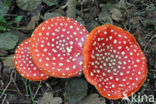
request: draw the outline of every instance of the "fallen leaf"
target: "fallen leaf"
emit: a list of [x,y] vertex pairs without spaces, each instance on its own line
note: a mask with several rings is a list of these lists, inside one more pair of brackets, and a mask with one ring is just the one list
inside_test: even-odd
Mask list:
[[9,50],[13,49],[16,45],[18,41],[18,37],[14,35],[12,34],[14,33],[8,32],[3,32],[5,33],[0,33],[0,49]]
[[156,55],[156,42],[153,42],[152,46],[151,44],[151,50],[152,48],[153,52],[155,52]]
[[121,21],[122,19],[122,15],[119,9],[115,8],[114,8],[110,11],[112,14],[112,19],[116,21]]
[[39,21],[40,17],[40,13],[38,13],[38,14],[32,17],[29,23],[26,28],[26,30],[31,30],[35,28],[38,21]]
[[9,9],[11,2],[10,0],[0,0],[0,13],[2,16],[6,16],[8,11],[9,11]]
[[16,36],[17,36],[19,40],[18,41],[17,45],[18,45],[26,39],[29,37],[25,36],[27,35],[21,32],[12,30],[11,33]]
[[6,27],[0,24],[0,31],[6,31]]
[[15,24],[16,23],[17,23],[21,21],[23,17],[22,15],[18,16],[14,19]]
[[59,13],[51,12],[52,13],[48,12],[46,14],[45,12],[43,19],[45,20],[49,19],[53,17],[61,16]]
[[115,4],[111,3],[113,2],[109,2],[107,3],[103,6],[99,15],[99,22],[102,24],[113,24],[112,15],[110,12],[111,9],[112,11],[112,7],[113,8]]
[[2,59],[4,66],[8,68],[9,69],[15,68],[14,67],[14,55],[9,55],[11,56],[6,57],[3,59]]
[[116,8],[126,10],[128,6],[127,6],[126,2],[128,1],[122,0],[121,0],[116,4],[113,6],[116,7]]
[[15,93],[7,93],[7,101],[8,99],[9,103],[14,104],[31,104],[31,99],[27,97],[27,99],[25,96],[21,96]]
[[42,0],[16,0],[16,3],[19,8],[26,11],[33,11],[34,10],[41,4]]
[[58,2],[60,1],[56,0],[43,0],[43,2],[47,4],[49,6],[58,5]]
[[98,94],[94,93],[91,94],[83,100],[80,102],[76,104],[106,104],[105,99],[104,97],[100,97]]
[[103,24],[113,24],[113,19],[112,21],[111,15],[108,11],[103,9],[104,10],[100,12],[99,17],[99,22]]
[[152,11],[154,12],[150,12],[147,17],[150,23],[154,25],[156,25],[156,11]]
[[82,100],[87,94],[88,86],[86,80],[80,79],[76,79],[72,78],[74,79],[70,79],[67,81],[66,96],[66,97],[68,101],[70,104],[74,104]]
[[146,43],[145,37],[146,35],[144,31],[141,27],[137,27],[135,35],[136,35],[136,38],[139,43],[141,47],[145,47]]
[[39,104],[62,104],[62,99],[59,97],[53,97],[53,94],[49,92],[50,93],[46,92],[45,92],[43,96],[44,97],[39,98],[38,103]]
[[135,17],[132,17],[130,21],[134,26],[136,26],[140,23],[139,20],[139,16]]
[[87,22],[85,26],[89,32],[93,30],[95,27],[99,26],[99,23],[93,20],[92,21],[88,23]]
[[108,2],[102,7],[102,11],[106,10],[109,11],[113,8],[114,8],[115,3],[109,2]]
[[4,57],[8,55],[8,52],[6,50],[0,49],[0,57]]

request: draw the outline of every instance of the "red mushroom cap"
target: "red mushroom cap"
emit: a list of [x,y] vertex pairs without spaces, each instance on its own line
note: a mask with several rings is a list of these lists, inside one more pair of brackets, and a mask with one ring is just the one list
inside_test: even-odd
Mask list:
[[30,38],[28,38],[19,45],[15,53],[14,60],[17,71],[25,78],[33,81],[37,81],[44,80],[48,78],[49,78],[47,74],[46,74],[41,71],[40,70],[34,63],[30,54]]
[[88,31],[80,24],[76,21],[70,18],[62,17],[56,17],[49,19],[42,23],[37,27],[33,33],[31,40],[31,48],[30,46],[32,57],[37,66],[38,66],[43,69],[41,70],[51,76],[56,77],[63,78],[67,78],[76,76],[82,73],[83,71],[83,65],[82,67],[84,57],[83,56],[83,49],[85,41],[85,40],[88,34]]
[[126,95],[129,96],[133,93],[135,92],[141,87],[145,80],[147,75],[147,64],[146,59],[144,54],[141,50],[138,44],[135,39],[130,33],[125,31],[122,29],[112,25],[107,24],[107,25],[100,26],[92,30],[87,39],[84,48],[84,73],[86,78],[91,84],[95,85],[100,94],[110,99],[117,99],[125,97]]

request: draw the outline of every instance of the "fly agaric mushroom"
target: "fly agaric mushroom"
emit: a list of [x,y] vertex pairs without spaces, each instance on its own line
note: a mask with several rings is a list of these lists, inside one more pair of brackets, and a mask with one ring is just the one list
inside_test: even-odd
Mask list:
[[147,64],[146,59],[144,54],[141,50],[138,44],[135,39],[130,33],[125,31],[122,29],[112,25],[107,24],[107,25],[100,26],[92,30],[87,39],[85,44],[83,54],[84,52],[84,73],[86,78],[91,84],[95,85],[100,94],[110,99],[117,99],[129,96],[134,93],[141,87],[145,80],[147,75]]
[[17,71],[25,78],[33,81],[37,81],[44,80],[48,78],[49,78],[47,74],[46,74],[41,71],[40,70],[34,63],[30,54],[30,40],[32,39],[28,38],[19,45],[15,53],[15,55],[14,60]]
[[31,46],[30,44],[31,54],[33,59],[36,65],[39,66],[42,70],[44,72],[51,76],[56,77],[63,78],[67,78],[76,76],[82,73],[83,71],[83,65],[82,67],[84,57],[83,56],[83,46],[85,42],[85,40],[88,34],[88,32],[83,25],[79,24],[78,22],[73,19],[65,17],[56,17],[49,19],[39,25],[35,30],[31,38]]

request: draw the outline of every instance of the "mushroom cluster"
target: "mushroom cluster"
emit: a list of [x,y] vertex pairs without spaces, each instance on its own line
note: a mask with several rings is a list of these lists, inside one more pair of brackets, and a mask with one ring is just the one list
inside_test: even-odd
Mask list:
[[88,32],[83,25],[82,25],[75,20],[70,18],[64,17],[56,17],[49,19],[40,24],[34,31],[31,38],[27,40],[24,41],[17,49],[15,55],[15,64],[16,68],[21,75],[26,78],[30,80],[43,80],[47,78],[49,77],[45,77],[45,75],[54,77],[63,78],[68,78],[73,77],[79,75],[83,73],[83,65],[82,65],[84,60],[83,51],[85,41],[89,33]]
[[91,31],[90,35],[85,27],[73,19],[65,17],[55,17],[50,19],[49,19],[39,25],[33,32],[32,37],[22,42],[18,47],[15,53],[15,59],[14,57],[15,65],[17,70],[21,75],[27,79],[37,81],[46,79],[50,77],[67,78],[73,77],[81,74],[84,72],[85,77],[91,84],[95,86],[101,95],[110,99],[117,99],[129,96],[135,92],[141,87],[145,80],[147,76],[147,61],[144,54],[133,36],[129,33],[118,27],[111,25],[107,24],[102,26],[97,27]]
[[147,64],[146,59],[144,54],[141,50],[138,44],[133,36],[128,32],[127,32],[122,29],[112,25],[104,25],[96,28],[92,30],[87,39],[84,48],[84,73],[86,78],[91,84],[95,85],[100,94],[110,99],[117,99],[122,98],[126,96],[129,96],[140,88],[145,80],[147,75]]

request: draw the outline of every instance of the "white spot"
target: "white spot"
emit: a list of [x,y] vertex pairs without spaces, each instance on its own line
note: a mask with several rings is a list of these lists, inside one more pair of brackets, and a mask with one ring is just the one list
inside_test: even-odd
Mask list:
[[103,76],[107,76],[106,75],[103,71]]
[[115,31],[111,29],[111,32],[113,32]]
[[45,47],[44,52],[47,52],[47,48],[46,49]]
[[72,45],[73,45],[73,41],[68,42]]
[[45,30],[45,27],[42,27],[42,30]]
[[116,78],[116,81],[119,81],[119,78]]
[[58,50],[52,49],[52,50],[55,54],[57,51]]
[[84,63],[81,61],[80,60],[79,65],[82,65]]
[[38,68],[34,67],[33,70],[36,70]]
[[118,34],[118,37],[121,37],[121,34]]
[[100,70],[97,70],[97,73],[100,73]]
[[138,72],[139,76],[141,73],[142,72]]
[[107,33],[108,32],[104,32],[105,36]]
[[59,63],[59,66],[63,66],[63,63]]
[[76,65],[73,65],[73,69],[77,68],[76,67]]
[[35,72],[33,75],[34,76],[36,76]]
[[136,60],[139,64],[140,60],[139,59]]
[[56,35],[53,31],[52,35],[55,36]]
[[70,53],[72,50],[72,48],[66,47],[67,52]]
[[120,75],[122,76],[123,74],[121,71]]
[[114,41],[114,44],[118,43],[117,42],[116,38]]
[[109,38],[111,41],[112,37],[112,36],[110,36]]
[[43,75],[45,74],[41,74],[41,77],[45,76]]
[[133,55],[132,51],[131,53],[130,51],[130,55]]
[[71,29],[74,27],[71,25],[70,28]]
[[46,35],[49,36],[49,32],[47,32]]
[[118,45],[118,49],[121,49],[123,47],[119,46]]
[[80,42],[78,43],[80,47],[82,47],[82,43]]
[[126,41],[123,41],[123,44],[126,44]]
[[116,85],[112,84],[112,88],[116,87],[114,86]]
[[41,34],[43,33],[39,33],[39,36],[43,35]]
[[120,53],[123,55],[126,53],[123,51]]
[[42,62],[42,59],[39,59],[39,62]]

